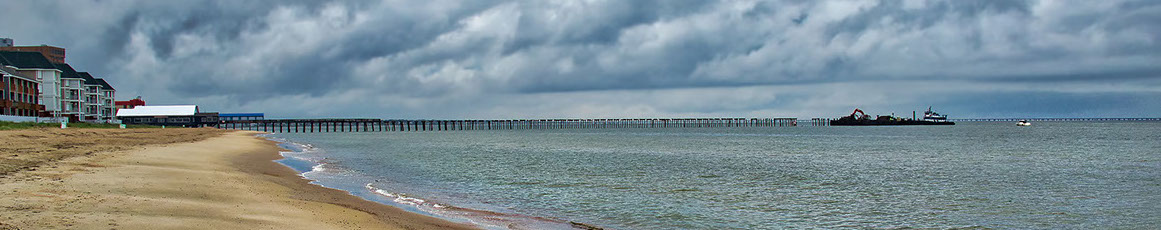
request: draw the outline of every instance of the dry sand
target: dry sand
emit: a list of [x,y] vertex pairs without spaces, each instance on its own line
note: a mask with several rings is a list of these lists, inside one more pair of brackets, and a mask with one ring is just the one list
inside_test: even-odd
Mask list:
[[[228,132],[211,129],[73,130],[40,129],[36,130],[0,131],[0,165],[15,169],[2,174],[0,181],[0,228],[37,229],[469,229],[473,227],[435,218],[364,200],[342,191],[311,185],[292,170],[272,161],[280,158],[273,142],[252,136],[254,132]],[[61,143],[77,144],[66,148]],[[95,147],[78,143],[99,144]]]
[[57,161],[65,158],[89,155],[100,152],[109,152],[136,148],[147,145],[165,144],[200,141],[210,137],[218,136],[226,131],[213,129],[52,129],[39,129],[15,130],[0,131],[0,164],[0,176],[37,166],[43,163]]

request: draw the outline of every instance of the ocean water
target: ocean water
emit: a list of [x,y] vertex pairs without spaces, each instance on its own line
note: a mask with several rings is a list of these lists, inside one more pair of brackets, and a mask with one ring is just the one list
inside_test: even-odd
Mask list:
[[789,127],[535,130],[286,134],[270,135],[292,150],[282,162],[299,170],[318,184],[345,190],[368,199],[435,216],[496,229],[568,229],[579,223],[608,229],[773,229],[796,228],[941,228],[1064,229],[1116,228],[1161,229],[1161,122],[1037,122],[1031,127],[1017,127],[1011,122],[963,122],[956,126],[862,127]]

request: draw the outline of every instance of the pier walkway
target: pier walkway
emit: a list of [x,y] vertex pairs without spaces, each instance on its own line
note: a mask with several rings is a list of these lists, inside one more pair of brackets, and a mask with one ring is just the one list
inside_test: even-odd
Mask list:
[[572,129],[623,128],[684,128],[715,127],[776,127],[797,126],[797,118],[650,118],[646,119],[529,119],[507,120],[390,120],[368,119],[287,119],[224,121],[215,125],[216,128],[242,130],[249,130],[279,133],[349,132],[391,132],[424,131],[481,130],[527,130]]

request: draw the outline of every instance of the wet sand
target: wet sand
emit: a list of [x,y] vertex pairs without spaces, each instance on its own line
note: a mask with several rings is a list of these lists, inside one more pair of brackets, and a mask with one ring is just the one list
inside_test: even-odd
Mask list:
[[275,143],[253,136],[255,132],[226,132],[212,129],[72,130],[39,129],[0,132],[1,151],[0,166],[14,169],[0,175],[0,228],[37,229],[470,229],[474,227],[406,211],[391,206],[370,202],[342,191],[312,185],[292,170],[272,161],[281,158]]

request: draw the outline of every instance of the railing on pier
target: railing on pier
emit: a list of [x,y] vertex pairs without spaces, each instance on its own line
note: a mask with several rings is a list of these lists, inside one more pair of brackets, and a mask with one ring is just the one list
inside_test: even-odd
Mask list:
[[345,132],[384,132],[407,131],[440,131],[463,130],[529,130],[552,129],[585,129],[608,128],[667,128],[732,127],[776,127],[797,126],[798,120],[794,118],[655,118],[651,119],[529,119],[507,120],[389,120],[367,119],[291,119],[224,121],[214,126],[223,129],[248,130],[282,133]]

